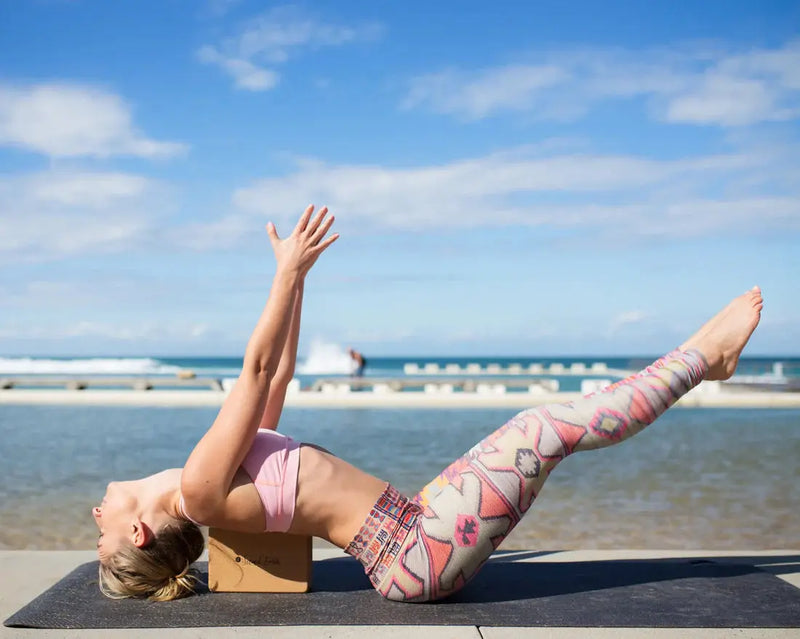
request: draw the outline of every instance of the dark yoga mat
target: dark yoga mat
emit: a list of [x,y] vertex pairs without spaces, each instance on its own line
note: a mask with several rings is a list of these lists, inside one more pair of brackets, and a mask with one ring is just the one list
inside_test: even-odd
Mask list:
[[[426,604],[403,604],[384,600],[371,588],[359,564],[349,556],[314,562],[314,591],[304,594],[209,593],[205,588],[196,596],[164,603],[135,600],[107,600],[97,588],[97,562],[85,563],[4,622],[6,626],[49,628],[122,628],[279,625],[428,625],[629,627],[800,627],[800,589],[750,565],[735,565],[702,560],[648,560],[536,563],[517,562],[521,554],[498,554],[464,590],[447,600]],[[196,564],[203,578],[207,578],[207,564]]]

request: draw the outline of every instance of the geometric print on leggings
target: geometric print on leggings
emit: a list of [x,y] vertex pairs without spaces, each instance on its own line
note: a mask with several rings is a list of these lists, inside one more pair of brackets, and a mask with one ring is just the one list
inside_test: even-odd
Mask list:
[[635,375],[573,402],[540,406],[521,412],[450,465],[410,501],[421,509],[413,526],[396,552],[396,558],[376,587],[386,598],[401,601],[431,601],[456,592],[470,580],[520,520],[538,495],[549,474],[562,459],[574,452],[612,445],[633,436],[651,423],[679,398],[699,383],[707,371],[707,365],[699,351],[674,351]]

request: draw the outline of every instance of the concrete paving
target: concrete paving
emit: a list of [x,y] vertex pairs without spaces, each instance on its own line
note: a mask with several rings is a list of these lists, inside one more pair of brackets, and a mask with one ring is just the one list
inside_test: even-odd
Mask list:
[[[371,638],[388,639],[412,637],[416,639],[637,639],[644,636],[655,639],[800,639],[800,629],[729,629],[577,628],[533,628],[454,626],[340,626],[293,626],[249,627],[99,630],[48,630],[0,628],[1,638],[108,637],[115,639],[131,637],[221,638],[234,637],[243,639],[268,636],[275,639],[338,639]],[[79,565],[96,558],[95,551],[0,551],[0,617],[4,620]],[[539,554],[519,551],[527,562],[599,561],[633,559],[687,558],[713,558],[720,562],[741,563],[744,556],[746,562],[770,572],[800,589],[800,550],[742,551],[617,551],[578,550]],[[316,547],[313,556],[318,560],[343,555],[339,549]]]

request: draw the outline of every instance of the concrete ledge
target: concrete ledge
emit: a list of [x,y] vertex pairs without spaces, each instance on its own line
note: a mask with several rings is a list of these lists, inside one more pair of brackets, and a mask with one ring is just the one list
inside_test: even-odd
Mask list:
[[[522,409],[544,404],[573,401],[583,396],[577,392],[507,392],[503,394],[455,392],[446,393],[406,392],[303,392],[287,394],[285,405],[289,407],[329,408],[497,408]],[[12,389],[0,391],[0,405],[154,406],[163,407],[219,407],[227,395],[221,391],[151,390],[146,392],[130,390],[45,390]],[[676,405],[680,407],[741,408],[785,408],[800,407],[800,392],[733,392],[705,393],[695,391],[683,397]]]
[[[797,629],[735,629],[537,628],[433,626],[286,626],[269,628],[268,636],[280,639],[345,639],[374,637],[390,639],[409,637],[439,639],[542,639],[546,638],[631,639],[647,636],[657,639],[719,639],[731,637],[759,639],[786,639],[799,637]],[[0,615],[4,620],[79,565],[96,558],[95,551],[0,551]],[[800,550],[733,551],[574,550],[545,553],[520,550],[508,554],[519,554],[518,561],[533,562],[600,561],[629,559],[708,558],[739,564],[745,556],[748,563],[773,573],[796,587],[800,587],[800,561],[788,563],[784,560],[788,556],[800,557]],[[2,627],[0,633],[1,638],[100,637],[215,637],[260,638],[265,636],[265,628],[259,627],[192,628],[181,629],[59,630],[14,629]],[[313,558],[320,559],[342,556],[342,550],[316,547]]]

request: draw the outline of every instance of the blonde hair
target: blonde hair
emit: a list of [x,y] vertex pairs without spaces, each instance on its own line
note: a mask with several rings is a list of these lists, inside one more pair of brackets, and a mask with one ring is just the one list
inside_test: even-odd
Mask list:
[[168,601],[192,594],[198,579],[190,570],[190,566],[200,555],[204,548],[204,540],[200,527],[188,521],[177,520],[161,528],[149,545],[139,548],[128,541],[99,567],[99,586],[104,595],[113,599],[132,598],[146,598],[156,601]]

